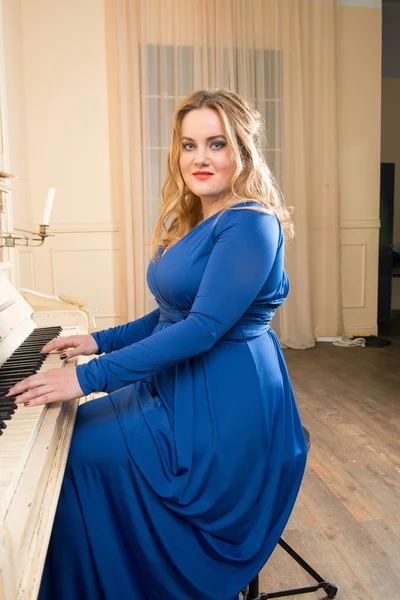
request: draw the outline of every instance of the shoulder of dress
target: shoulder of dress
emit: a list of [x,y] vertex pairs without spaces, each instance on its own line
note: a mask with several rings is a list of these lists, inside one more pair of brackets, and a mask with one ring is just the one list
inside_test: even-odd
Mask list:
[[275,213],[255,210],[248,207],[243,209],[238,207],[225,210],[217,219],[215,223],[213,239],[215,243],[227,234],[231,235],[239,239],[241,238],[259,240],[268,240],[278,244],[282,236],[281,226],[278,218]]
[[255,225],[263,223],[267,224],[279,221],[274,212],[264,208],[260,203],[254,202],[248,202],[246,203],[240,203],[240,205],[235,205],[223,211],[216,220],[215,225],[218,226],[218,224],[222,227],[235,224],[242,225],[243,227]]

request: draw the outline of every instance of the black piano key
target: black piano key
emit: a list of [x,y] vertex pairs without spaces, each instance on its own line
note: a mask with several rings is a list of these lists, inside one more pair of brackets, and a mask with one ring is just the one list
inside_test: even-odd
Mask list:
[[61,328],[49,328],[51,329],[43,328],[37,328],[32,331],[26,339],[31,339],[40,336],[46,335],[51,338],[52,336],[60,334]]
[[45,342],[49,338],[44,337],[42,338],[38,338],[24,341],[16,350],[26,348],[28,348],[32,346],[39,346]]
[[20,349],[16,350],[11,356],[11,357],[22,356],[20,355],[32,356],[38,354],[41,348],[41,344],[40,343],[37,347],[33,347]]
[[19,355],[12,356],[3,364],[7,366],[11,364],[23,361],[28,362],[33,362],[38,359],[42,360],[46,358],[47,354],[36,353],[36,356],[35,354],[29,355],[28,354],[24,355],[23,353]]
[[22,350],[25,349],[31,349],[38,348],[40,349],[46,341],[46,337],[42,339],[32,340],[23,344],[18,348]]
[[32,375],[23,376],[21,375],[20,377],[16,378],[15,383],[12,385],[10,385],[9,380],[0,381],[0,391],[3,387],[4,389],[7,385],[7,389],[11,389],[9,388],[14,386],[15,384],[25,380],[26,379]]
[[34,342],[33,341],[25,345],[19,347],[16,351],[21,350],[21,351],[30,350],[34,350],[36,349],[41,350],[42,347],[46,344],[46,340],[38,340]]
[[41,364],[45,359],[47,355],[39,355],[32,357],[16,357],[5,362],[3,366],[7,367],[12,366],[16,366],[20,367],[27,366],[31,366],[37,364]]
[[[18,359],[19,361],[23,356],[24,358],[24,353],[19,354],[11,355],[9,358],[4,364],[9,364],[14,360]],[[28,355],[28,353],[25,353],[26,355],[25,359],[29,361],[34,360],[35,356],[35,354],[31,355]],[[48,354],[36,353],[36,358],[42,357],[46,357],[47,355]]]
[[46,327],[42,327],[33,329],[31,333],[28,335],[36,334],[34,333],[41,332],[59,332],[63,329],[62,328],[61,326],[50,326]]
[[9,415],[10,420],[12,416],[16,411],[15,410],[15,406],[12,408],[8,409],[7,407],[1,406],[0,408],[0,419],[1,419],[5,418],[1,416],[2,415]]
[[22,348],[20,347],[13,352],[10,356],[8,360],[12,360],[12,356],[13,357],[26,354],[27,356],[37,353],[35,354],[41,355],[41,345],[39,345],[39,349],[31,348]]
[[[35,360],[28,360],[19,359],[11,362],[6,365],[7,368],[12,367],[16,367],[21,368],[41,366],[44,361],[44,360],[39,359],[41,358],[37,356]],[[1,369],[0,372],[1,374]]]
[[0,373],[0,383],[4,381],[10,376],[14,376],[14,375],[20,378],[20,380],[24,379],[36,373],[36,369],[23,369],[21,370],[16,371],[18,370],[9,371],[4,373]]
[[60,326],[48,326],[50,327],[45,327],[37,328],[32,331],[30,335],[33,335],[38,333],[47,332],[50,334],[53,333],[60,333],[62,329],[62,327]]
[[5,402],[0,402],[0,410],[16,410],[18,406],[15,402],[11,402],[9,401],[7,402],[3,401]]
[[[13,385],[11,386],[7,384],[5,387],[0,387],[0,396],[5,396],[8,392],[13,386]],[[14,385],[16,385],[22,381],[24,381],[24,377],[23,379],[17,381]]]
[[4,376],[9,374],[13,375],[14,373],[27,372],[34,371],[35,367],[32,365],[28,366],[18,365],[11,366],[13,365],[10,365],[6,367],[2,367],[0,370],[0,377],[4,377]]
[[16,366],[23,367],[24,365],[33,366],[40,364],[46,359],[46,355],[40,355],[40,354],[25,356],[21,354],[12,358],[7,364],[6,367],[12,366]]
[[25,340],[21,346],[26,347],[30,345],[33,345],[46,343],[52,339],[55,339],[51,336],[46,336],[42,335],[44,336],[37,336],[34,338]]
[[[18,369],[22,370],[31,369],[36,369],[36,368],[41,366],[43,361],[36,361],[33,363],[23,363],[25,362],[18,363],[14,363],[13,365],[9,365],[6,369]],[[1,371],[0,369],[0,373],[1,375]]]
[[[14,353],[5,361],[4,365],[9,364],[13,361],[18,359],[19,360],[24,357],[24,353],[20,353],[18,354]],[[31,361],[35,359],[35,353],[30,354],[26,353],[25,360]],[[36,352],[36,357],[46,357],[47,355],[48,354],[43,354],[39,352]]]
[[13,415],[19,406],[15,403],[16,396],[5,397],[5,394],[16,384],[39,371],[43,363],[47,359],[47,354],[42,354],[41,350],[47,343],[59,335],[62,330],[59,326],[54,327],[40,328],[35,329],[9,357],[0,368],[0,436],[7,427],[6,421],[10,420]]
[[[16,373],[24,371],[24,372],[30,370],[28,371],[34,370],[35,372],[42,367],[42,362],[39,362],[35,364],[26,365],[22,363],[20,364],[13,365],[13,369],[14,369]],[[4,375],[4,377],[0,368],[0,378],[4,380],[7,374],[7,379],[11,376],[13,376],[13,373],[7,373],[5,370]]]
[[[18,371],[15,371],[15,373],[11,373],[5,374],[3,377],[1,372],[0,370],[0,385],[4,383],[17,376],[18,376]],[[41,362],[40,364],[36,365],[32,365],[29,370],[34,369],[34,373],[35,372],[41,368],[42,364]],[[26,367],[21,367],[19,372],[24,372],[27,370]]]
[[11,355],[9,360],[18,359],[22,357],[26,357],[27,360],[32,360],[36,358],[42,357],[46,357],[48,355],[46,354],[41,353],[41,346],[37,349],[32,350],[30,349],[26,349],[22,352]]
[[5,396],[11,388],[7,386],[3,387],[0,387],[0,396]]
[[7,396],[6,395],[10,389],[22,381],[24,381],[24,379],[21,380],[17,382],[12,386],[6,385],[8,386],[2,387],[0,387],[0,397],[5,396]]
[[53,335],[49,336],[41,335],[43,336],[37,336],[33,338],[28,339],[23,342],[22,346],[26,346],[30,344],[45,343],[47,343],[56,337],[58,337]]
[[[36,368],[35,371],[20,371],[19,373],[15,373],[16,377],[18,377],[18,380],[21,381],[24,379],[28,378],[26,377],[32,377],[36,372]],[[4,376],[4,380],[1,376],[0,379],[0,385],[4,382],[2,381],[6,381],[6,379]]]
[[21,347],[28,347],[31,345],[39,345],[41,344],[43,339],[47,339],[45,336],[41,337],[39,335],[39,337],[32,339],[27,338],[20,346]]
[[[6,395],[13,386],[8,386],[8,385],[5,387],[0,387],[0,397],[6,397]],[[8,398],[7,398],[8,400],[10,399]],[[16,385],[15,383],[14,385]]]
[[42,336],[44,337],[38,337],[34,339],[27,339],[18,347],[21,348],[27,348],[31,346],[40,346],[43,342],[44,341],[48,339],[49,338]]
[[9,404],[4,404],[0,406],[0,410],[3,412],[4,411],[8,413],[13,414],[16,412],[18,405],[14,404],[16,403],[13,403]]
[[0,375],[2,375],[6,373],[21,370],[27,371],[25,370],[31,370],[34,368],[34,364],[29,364],[25,365],[20,363],[17,365],[16,363],[15,365],[9,364],[4,366],[0,368]]
[[[31,365],[27,366],[22,364],[20,365],[16,365],[14,366],[15,370],[15,373],[22,372],[34,371],[35,372],[41,368],[42,364],[43,363],[39,363],[36,365]],[[3,377],[2,373],[0,369],[0,380],[5,380],[5,379],[7,375],[7,379],[12,376],[13,376],[13,373],[6,373],[6,371]]]

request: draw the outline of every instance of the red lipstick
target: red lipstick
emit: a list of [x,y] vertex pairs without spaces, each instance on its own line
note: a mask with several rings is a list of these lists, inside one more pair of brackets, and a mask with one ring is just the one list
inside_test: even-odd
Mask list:
[[213,176],[213,173],[205,171],[198,171],[193,173],[193,176],[200,180],[206,180]]

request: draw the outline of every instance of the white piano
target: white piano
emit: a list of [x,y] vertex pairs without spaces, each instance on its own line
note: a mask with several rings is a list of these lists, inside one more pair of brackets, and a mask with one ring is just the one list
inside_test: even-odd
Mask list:
[[[19,405],[9,420],[0,421],[1,428],[0,443],[0,600],[33,600],[37,598],[43,568],[72,434],[77,408],[83,398],[72,401],[31,408]],[[62,327],[58,335],[71,335],[75,333],[87,333],[88,323],[81,311],[69,311],[46,314],[42,312],[36,314],[8,279],[5,273],[0,270],[0,390],[1,386],[1,371],[8,372],[9,368],[5,364],[14,352],[30,337],[38,334],[38,328],[54,325],[57,320]],[[39,369],[70,368],[74,361],[60,361],[58,354],[49,354]],[[50,338],[54,337],[53,331],[47,331]],[[39,335],[47,334],[42,330]]]

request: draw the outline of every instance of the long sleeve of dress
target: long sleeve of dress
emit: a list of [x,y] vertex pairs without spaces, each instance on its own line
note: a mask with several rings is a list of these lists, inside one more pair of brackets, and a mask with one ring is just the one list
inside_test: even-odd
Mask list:
[[151,335],[159,321],[160,311],[157,309],[136,320],[123,325],[92,333],[92,336],[95,340],[99,349],[97,354],[109,353],[126,347],[142,340]]
[[214,228],[214,246],[208,261],[194,302],[187,318],[153,334],[143,340],[77,367],[77,374],[80,385],[85,395],[95,390],[110,392],[147,377],[162,369],[209,350],[240,318],[260,292],[274,263],[282,233],[276,216],[252,210],[228,210],[218,219]]

